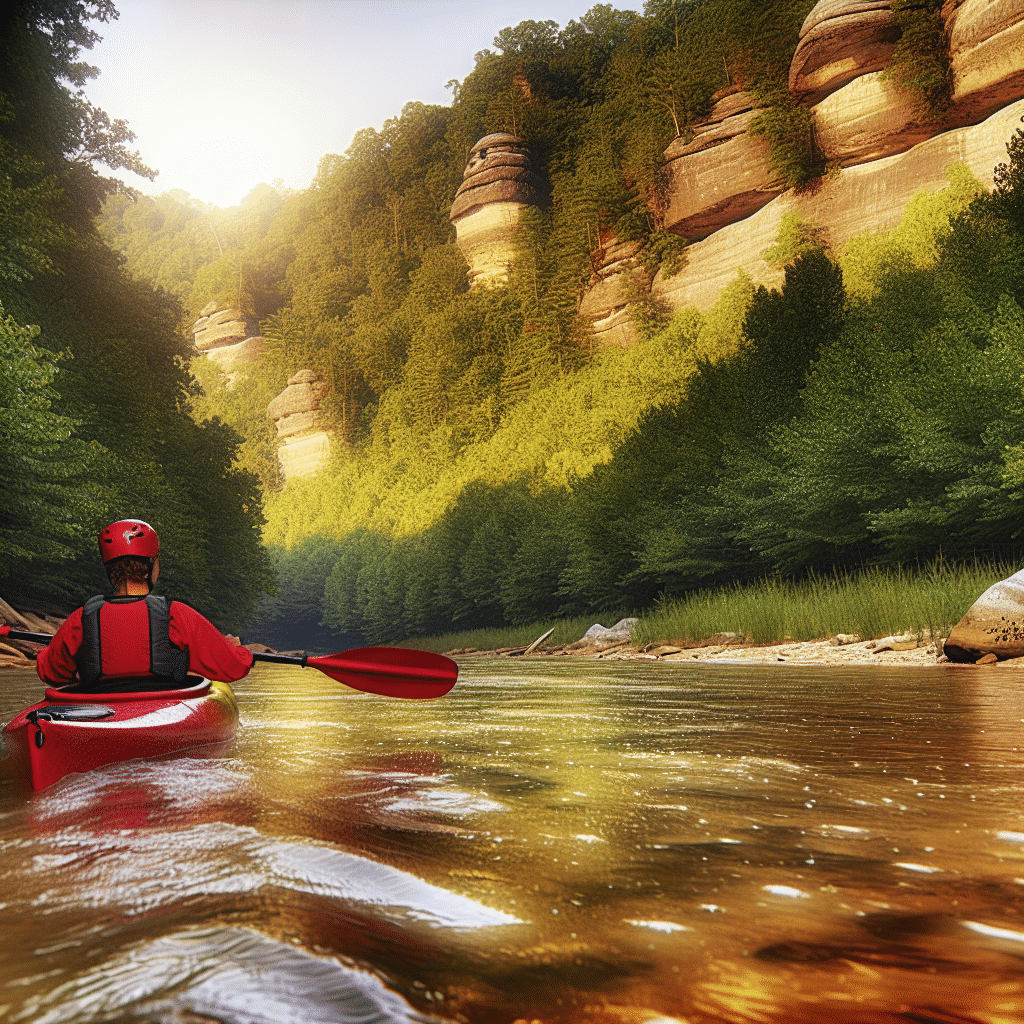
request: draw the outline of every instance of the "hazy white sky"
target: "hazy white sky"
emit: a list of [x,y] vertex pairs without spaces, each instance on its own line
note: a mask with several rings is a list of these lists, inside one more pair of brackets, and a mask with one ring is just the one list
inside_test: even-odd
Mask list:
[[[104,40],[82,57],[102,71],[86,90],[90,99],[114,118],[125,119],[137,136],[135,144],[144,162],[161,172],[153,184],[130,173],[124,179],[144,192],[156,194],[180,188],[199,199],[220,206],[235,206],[255,185],[281,178],[289,188],[307,187],[323,154],[344,152],[360,127],[378,128],[411,100],[448,105],[452,95],[444,86],[451,78],[461,80],[472,70],[474,53],[491,46],[499,30],[526,20],[555,20],[561,27],[590,10],[595,0],[230,0],[119,0],[120,20],[97,27]],[[615,8],[642,11],[644,0],[616,0]]]

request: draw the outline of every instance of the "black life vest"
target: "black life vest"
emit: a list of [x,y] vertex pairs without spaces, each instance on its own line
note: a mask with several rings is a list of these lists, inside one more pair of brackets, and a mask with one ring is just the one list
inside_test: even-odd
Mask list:
[[177,688],[185,683],[189,664],[188,648],[180,649],[171,643],[169,632],[169,603],[166,597],[150,594],[143,597],[116,598],[108,599],[101,595],[90,598],[82,608],[82,643],[74,657],[80,681],[85,686],[100,684],[103,680],[148,677],[167,683],[166,688]]

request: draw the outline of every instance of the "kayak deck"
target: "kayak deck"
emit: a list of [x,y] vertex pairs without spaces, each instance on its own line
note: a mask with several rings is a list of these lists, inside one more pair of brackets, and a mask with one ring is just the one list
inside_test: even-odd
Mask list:
[[2,730],[16,775],[28,780],[34,790],[44,789],[68,775],[127,760],[157,757],[234,738],[239,715],[233,692],[228,684],[197,679],[193,685],[168,691],[78,693],[70,689],[46,688],[45,699],[18,713]]

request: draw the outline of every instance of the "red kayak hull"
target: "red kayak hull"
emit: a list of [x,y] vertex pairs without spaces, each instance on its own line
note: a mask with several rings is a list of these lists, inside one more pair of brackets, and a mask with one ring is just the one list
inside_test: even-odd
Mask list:
[[[123,761],[157,757],[197,747],[231,740],[237,731],[238,711],[234,695],[227,683],[203,681],[181,690],[125,693],[74,693],[47,687],[45,699],[19,713],[2,729],[15,773],[28,781],[34,790],[43,789],[72,774]],[[88,720],[46,719],[47,709],[56,706],[89,713],[97,708],[105,717]]]

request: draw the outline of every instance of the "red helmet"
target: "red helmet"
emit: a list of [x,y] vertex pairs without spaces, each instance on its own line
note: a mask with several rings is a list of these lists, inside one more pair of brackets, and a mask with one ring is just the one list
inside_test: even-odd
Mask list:
[[160,548],[159,539],[155,531],[149,524],[137,519],[126,519],[111,524],[102,530],[98,539],[100,553],[103,563],[126,556],[154,559],[158,556]]

